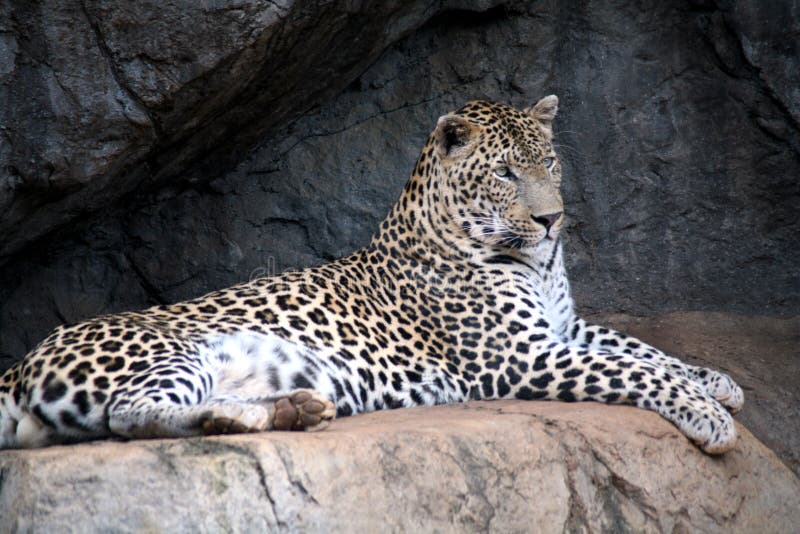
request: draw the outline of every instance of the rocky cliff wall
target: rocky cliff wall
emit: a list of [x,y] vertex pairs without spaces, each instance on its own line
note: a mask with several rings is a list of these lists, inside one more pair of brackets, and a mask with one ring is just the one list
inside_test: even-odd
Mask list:
[[4,2],[0,41],[0,347],[4,367],[30,349],[52,326],[97,314],[186,298],[262,273],[321,262],[362,246],[402,188],[420,147],[439,115],[477,97],[523,106],[550,92],[562,97],[556,133],[566,173],[568,262],[578,303],[585,310],[647,314],[686,308],[794,316],[800,305],[800,187],[798,3],[724,2],[377,2],[251,1],[197,6],[171,2],[117,5],[113,2]]

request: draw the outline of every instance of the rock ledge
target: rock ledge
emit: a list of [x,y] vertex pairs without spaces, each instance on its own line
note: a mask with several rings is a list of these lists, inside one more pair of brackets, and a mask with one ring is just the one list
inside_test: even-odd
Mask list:
[[689,531],[788,532],[800,524],[800,480],[741,425],[738,449],[720,458],[706,457],[658,415],[631,408],[598,405],[503,401],[382,412],[343,419],[320,433],[279,433],[194,439],[95,443],[76,446],[0,453],[0,531],[267,531],[578,531],[685,532]]

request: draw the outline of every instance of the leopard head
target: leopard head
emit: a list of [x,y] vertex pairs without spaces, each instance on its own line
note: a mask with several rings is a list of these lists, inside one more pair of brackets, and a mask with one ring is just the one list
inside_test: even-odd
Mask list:
[[508,106],[481,101],[470,102],[456,112],[440,117],[433,135],[445,208],[451,221],[461,229],[475,245],[519,250],[523,253],[544,240],[556,238],[563,224],[563,201],[559,190],[561,181],[561,166],[552,142],[552,122],[557,112],[558,100],[554,94],[543,98],[533,106],[521,111]]

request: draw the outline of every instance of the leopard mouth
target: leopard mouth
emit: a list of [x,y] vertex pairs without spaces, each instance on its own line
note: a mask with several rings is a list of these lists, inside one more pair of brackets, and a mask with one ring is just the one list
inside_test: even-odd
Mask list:
[[547,230],[544,236],[527,236],[508,230],[507,230],[501,234],[501,238],[499,245],[505,248],[515,250],[527,249],[533,247],[545,241],[556,239],[556,234],[551,232],[550,230]]
[[518,250],[524,248],[528,246],[529,240],[517,234],[508,231],[503,234],[502,244],[506,247],[511,249]]

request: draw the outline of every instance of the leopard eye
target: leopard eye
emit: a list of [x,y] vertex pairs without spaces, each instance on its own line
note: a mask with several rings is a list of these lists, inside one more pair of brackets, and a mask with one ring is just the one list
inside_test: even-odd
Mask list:
[[499,178],[506,180],[516,180],[517,178],[508,166],[501,166],[494,169],[494,174]]
[[554,166],[555,162],[555,158],[551,157],[545,157],[542,162],[549,169],[550,169]]

